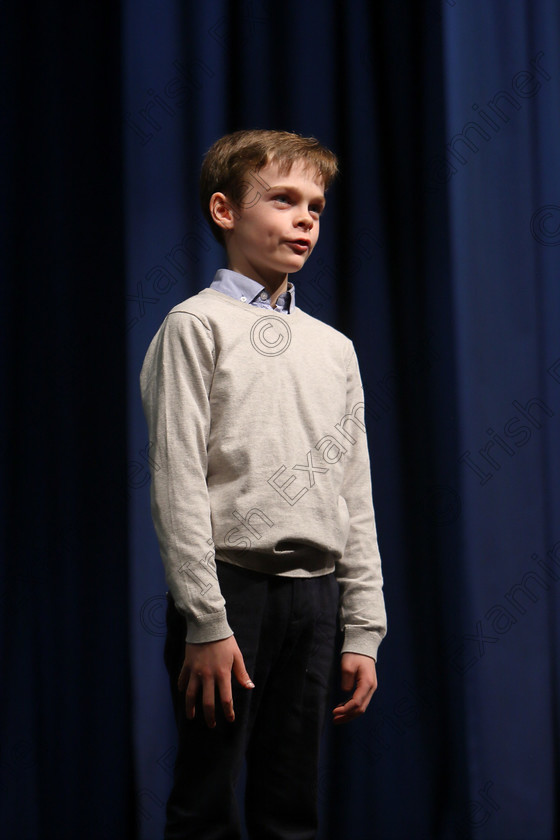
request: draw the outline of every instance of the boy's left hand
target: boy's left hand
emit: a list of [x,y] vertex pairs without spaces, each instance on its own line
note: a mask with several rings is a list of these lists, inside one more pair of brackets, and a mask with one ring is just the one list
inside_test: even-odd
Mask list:
[[345,723],[359,716],[364,713],[377,687],[375,660],[369,656],[351,653],[343,653],[341,659],[341,669],[342,677],[341,686],[343,691],[348,692],[353,691],[353,695],[348,701],[339,703],[333,711],[333,724]]

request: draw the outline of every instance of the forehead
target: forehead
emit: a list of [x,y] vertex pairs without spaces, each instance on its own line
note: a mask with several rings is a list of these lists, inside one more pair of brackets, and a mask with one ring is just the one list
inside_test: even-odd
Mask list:
[[297,159],[287,167],[286,163],[281,163],[273,162],[266,165],[259,171],[258,176],[269,186],[273,186],[279,184],[288,185],[292,183],[312,189],[324,194],[324,181],[320,173],[314,165],[302,159]]

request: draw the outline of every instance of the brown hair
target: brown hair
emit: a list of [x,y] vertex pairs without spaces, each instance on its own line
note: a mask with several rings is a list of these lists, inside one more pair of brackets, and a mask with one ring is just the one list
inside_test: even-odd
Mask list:
[[[280,174],[287,175],[295,161],[303,161],[308,168],[315,169],[322,180],[326,192],[338,172],[338,164],[336,156],[312,137],[307,138],[294,133],[274,130],[254,129],[234,132],[221,138],[210,147],[203,160],[200,179],[200,198],[202,210],[216,239],[223,245],[223,230],[213,221],[209,208],[210,197],[216,192],[223,192],[231,202],[239,207],[243,206],[243,199],[254,185],[247,180],[250,172],[258,173],[261,169],[271,163],[278,164]],[[244,205],[250,206],[254,201]]]

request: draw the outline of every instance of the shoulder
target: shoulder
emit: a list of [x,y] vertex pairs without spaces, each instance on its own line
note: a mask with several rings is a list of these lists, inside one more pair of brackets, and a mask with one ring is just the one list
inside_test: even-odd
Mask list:
[[226,294],[210,288],[204,288],[195,295],[190,297],[173,307],[165,318],[169,319],[178,316],[189,316],[193,319],[197,319],[211,331],[214,326],[219,327],[235,328],[235,324],[241,319],[254,316],[254,308],[233,298]]
[[350,338],[337,329],[296,307],[297,312],[303,328],[313,340],[320,341],[325,349],[341,353],[344,355],[348,363],[355,354],[354,345]]
[[203,347],[211,347],[213,343],[211,323],[205,306],[198,293],[175,305],[166,315],[153,337],[149,346],[144,364],[150,360],[174,348],[179,348],[191,344]]
[[174,306],[167,314],[166,319],[168,321],[182,320],[183,319],[174,317],[184,315],[199,320],[202,324],[208,328],[210,327],[210,319],[215,308],[204,293],[207,290],[202,291],[188,298]]

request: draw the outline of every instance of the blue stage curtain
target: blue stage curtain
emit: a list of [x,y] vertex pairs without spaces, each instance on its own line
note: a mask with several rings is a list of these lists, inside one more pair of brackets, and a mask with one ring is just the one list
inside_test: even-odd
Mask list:
[[559,835],[560,349],[557,324],[560,313],[560,10],[555,0],[423,0],[268,3],[261,0],[152,3],[128,0],[111,8],[52,5],[5,11],[0,53],[8,71],[0,141],[5,174],[2,264],[8,304],[0,309],[7,364],[2,367],[5,537],[0,624],[2,654],[0,820],[10,838],[161,839],[175,751],[175,730],[163,658],[166,586],[149,509],[150,471],[157,470],[141,408],[138,376],[147,345],[171,307],[209,285],[225,256],[206,228],[198,206],[198,174],[203,153],[223,133],[245,127],[273,127],[316,136],[340,156],[341,177],[329,194],[319,245],[305,269],[295,277],[298,306],[351,336],[360,358],[389,627],[378,658],[379,688],[365,717],[343,728],[325,728],[320,780],[320,840],[549,840]]
[[2,559],[0,581],[0,836],[6,840],[112,840],[132,837],[135,826],[128,619],[129,597],[126,460],[126,353],[124,289],[124,236],[120,70],[121,34],[118,4],[3,3],[0,18],[0,54],[3,101],[0,118],[1,226],[0,272],[3,301],[0,308],[2,348],[0,433],[1,445]]

